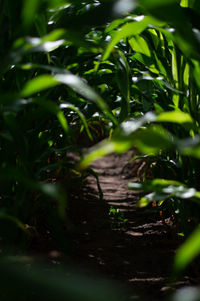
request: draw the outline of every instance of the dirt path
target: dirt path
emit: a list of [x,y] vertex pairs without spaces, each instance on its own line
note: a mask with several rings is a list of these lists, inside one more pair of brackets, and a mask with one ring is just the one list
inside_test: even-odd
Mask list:
[[[78,231],[76,233],[74,241],[76,246],[76,255],[75,260],[77,265],[83,269],[89,275],[95,273],[104,277],[118,281],[119,286],[127,288],[128,300],[138,300],[139,297],[144,296],[142,300],[159,300],[165,296],[167,288],[166,289],[174,252],[174,243],[169,233],[163,224],[159,215],[151,212],[145,212],[136,208],[136,202],[139,196],[137,192],[127,190],[127,185],[133,179],[127,178],[122,172],[123,167],[131,154],[126,154],[121,156],[113,154],[95,162],[92,167],[99,175],[99,179],[104,196],[103,201],[99,201],[99,196],[95,178],[90,175],[82,191],[81,197],[77,198],[76,211],[74,214]],[[112,210],[114,214],[109,215],[110,214]],[[115,219],[112,218],[116,215]]]

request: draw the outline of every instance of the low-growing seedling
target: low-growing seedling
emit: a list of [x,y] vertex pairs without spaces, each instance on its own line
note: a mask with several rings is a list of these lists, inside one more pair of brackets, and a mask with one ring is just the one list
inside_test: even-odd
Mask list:
[[128,220],[129,219],[125,218],[124,213],[119,210],[121,209],[117,208],[114,208],[112,205],[109,210],[109,215],[111,218],[111,227],[112,229],[117,228],[127,228]]

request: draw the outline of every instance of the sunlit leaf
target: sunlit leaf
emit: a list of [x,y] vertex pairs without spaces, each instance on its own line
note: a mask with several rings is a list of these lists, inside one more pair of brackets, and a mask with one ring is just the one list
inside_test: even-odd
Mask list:
[[[141,183],[135,182],[130,183],[128,184],[128,188],[132,190],[137,190],[142,191],[149,194],[144,195],[138,202],[138,207],[144,207],[148,205],[150,203],[154,201],[162,201],[171,197],[176,197],[184,200],[185,199],[190,199],[194,198],[195,199],[199,199],[200,198],[200,193],[194,188],[190,188],[185,185],[184,184],[177,181],[172,180],[160,179],[155,179],[153,180],[145,181]],[[196,200],[199,204],[199,200],[198,201]]]
[[80,78],[77,76],[70,74],[58,74],[54,76],[54,80],[60,83],[68,85],[70,88],[74,89],[77,93],[81,95],[87,99],[96,103],[103,112],[116,124],[117,124],[117,122],[113,115],[110,111],[109,108],[106,103],[91,87]]
[[179,124],[186,123],[192,123],[193,121],[192,117],[187,113],[186,113],[179,111],[171,111],[169,112],[164,112],[160,114],[159,115],[156,120],[156,121],[160,122],[164,122],[181,123]]
[[[150,128],[138,130],[142,124],[146,122],[145,117],[135,123],[131,123],[130,127],[126,127],[122,128],[122,131],[117,131],[110,140],[104,141],[96,145],[96,147],[90,151],[88,155],[85,158],[80,164],[80,168],[84,169],[85,168],[94,161],[101,157],[109,154],[114,152],[118,153],[122,153],[128,150],[132,147],[135,146],[144,153],[150,155],[154,154],[158,154],[162,149],[171,149],[174,145],[173,137],[165,130],[159,126],[155,126]],[[149,118],[154,118],[154,115],[149,114]]]
[[129,38],[129,43],[134,51],[141,53],[149,57],[151,56],[150,50],[148,45],[144,38],[138,35],[135,36],[130,39]]
[[49,88],[52,88],[60,84],[64,84],[68,86],[81,95],[87,99],[94,102],[116,125],[118,123],[104,100],[86,83],[79,77],[72,74],[67,74],[63,73],[63,74],[50,75],[48,74],[39,76],[29,81],[25,86],[21,93],[21,97],[26,97],[30,96],[35,93],[45,90]]
[[200,141],[199,136],[194,136],[193,138],[189,138],[183,139],[178,141],[177,145],[179,150],[183,155],[187,155],[192,156],[198,158],[200,158]]
[[28,97],[35,93],[41,92],[42,91],[46,89],[54,87],[60,83],[54,79],[55,78],[50,75],[46,74],[47,75],[42,75],[37,77],[33,79],[27,83],[22,91],[21,96],[24,97]]
[[83,113],[76,107],[68,103],[62,103],[61,105],[60,103],[60,108],[63,109],[68,108],[76,112],[79,116],[84,126],[88,136],[91,141],[93,141],[93,138],[91,133],[89,129],[87,121]]
[[200,252],[200,226],[198,226],[195,230],[183,244],[178,250],[176,253],[175,258],[174,266],[175,272],[179,273],[179,272],[183,270],[195,259]]
[[156,22],[157,21],[150,17],[143,17],[142,20],[128,23],[124,25],[115,33],[104,54],[103,59],[104,60],[106,60],[109,56],[113,49],[115,45],[119,43],[122,39],[140,34],[140,33],[146,29],[149,24]]

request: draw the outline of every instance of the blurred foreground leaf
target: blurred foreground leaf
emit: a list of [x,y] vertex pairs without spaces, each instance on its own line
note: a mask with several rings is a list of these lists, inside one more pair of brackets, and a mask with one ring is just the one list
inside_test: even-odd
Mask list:
[[199,254],[200,252],[200,226],[198,226],[195,230],[189,237],[181,246],[176,253],[174,263],[174,272],[178,274],[184,270]]
[[0,279],[0,294],[1,300],[11,300],[17,296],[20,296],[20,300],[24,301],[27,300],[55,300],[62,301],[66,300],[73,301],[117,301],[122,300],[120,294],[116,289],[114,285],[102,281],[86,278],[86,277],[72,271],[70,267],[60,267],[59,269],[51,267],[39,266],[32,262],[31,258],[27,257],[13,257],[9,258],[1,258],[0,265],[1,272]]

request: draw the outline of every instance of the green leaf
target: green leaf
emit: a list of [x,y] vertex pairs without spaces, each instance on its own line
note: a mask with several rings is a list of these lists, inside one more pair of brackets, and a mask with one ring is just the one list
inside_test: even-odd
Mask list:
[[175,256],[174,267],[175,273],[178,273],[184,270],[200,253],[200,226],[198,226],[195,230],[177,251]]
[[33,23],[35,16],[40,5],[40,1],[38,0],[25,0],[22,12],[22,16],[25,28],[26,26],[29,27]]
[[28,82],[27,83],[21,93],[21,97],[28,97],[32,95],[33,94],[43,91],[43,90],[57,86],[59,83],[53,76],[46,74],[45,75],[41,75],[33,79]]
[[129,189],[138,190],[142,190],[146,192],[153,190],[160,192],[162,191],[162,189],[170,186],[177,187],[182,186],[184,185],[180,182],[172,180],[168,180],[159,178],[157,178],[151,181],[146,181],[141,183],[135,182],[129,183],[129,186],[128,184]]
[[184,155],[189,156],[195,157],[199,159],[200,157],[200,141],[199,136],[195,135],[197,136],[191,137],[193,138],[188,138],[177,141],[177,146],[180,153]]
[[158,122],[166,122],[182,124],[183,123],[192,123],[194,122],[191,116],[187,113],[180,111],[170,111],[168,112],[166,111],[160,114],[159,115],[156,120]]
[[2,296],[5,296],[4,300],[13,300],[18,294],[22,300],[32,300],[36,299],[50,301],[56,300],[59,301],[64,301],[68,300],[72,301],[118,301],[123,300],[121,291],[109,282],[96,280],[86,276],[81,273],[75,272],[73,267],[69,267],[69,265],[59,265],[59,268],[53,265],[45,269],[45,261],[40,260],[36,263],[31,256],[22,256],[18,255],[8,256],[6,253],[6,257],[1,256],[0,267],[1,271],[0,280],[0,288]]
[[[119,151],[119,149],[114,142],[109,142],[104,140],[104,141],[98,144],[90,150],[89,154],[87,154],[85,158],[77,165],[77,169],[80,170],[86,169],[93,161],[97,160],[102,157],[112,153],[116,151],[118,149]],[[122,153],[127,150],[125,144],[122,144]]]
[[65,43],[65,41],[64,39],[60,39],[55,41],[42,41],[42,39],[38,38],[28,38],[28,42],[26,46],[25,47],[27,48],[27,52],[43,52],[47,53],[53,51],[58,48]]
[[179,5],[179,1],[173,0],[166,0],[162,1],[156,0],[140,0],[140,6],[146,11],[154,17],[165,22],[166,22],[176,29],[175,35],[175,39],[179,46],[186,56],[191,57],[199,57],[199,47],[197,39],[195,37],[190,21],[186,16],[184,9]]
[[12,113],[5,112],[3,115],[4,121],[6,126],[14,140],[16,144],[18,152],[20,153],[21,158],[26,166],[26,168],[28,164],[27,160],[27,157],[29,149],[28,141],[18,122],[17,121],[16,114]]
[[168,195],[160,193],[154,192],[151,193],[146,195],[140,199],[137,203],[137,207],[142,208],[146,207],[147,206],[152,202],[155,201],[162,201],[168,198]]
[[43,107],[49,112],[56,115],[58,120],[60,123],[64,131],[67,135],[70,140],[69,133],[69,128],[67,120],[65,116],[60,108],[58,104],[52,101],[47,100],[47,99],[40,98],[36,98],[32,100],[32,102],[38,104],[38,105]]
[[117,44],[123,39],[140,34],[143,31],[147,28],[149,24],[156,23],[156,20],[150,17],[144,17],[141,21],[137,21],[128,23],[122,26],[114,35],[105,52],[103,56],[103,60],[106,60],[109,56],[113,49],[116,44]]
[[171,197],[176,197],[184,200],[185,199],[192,199],[196,201],[194,202],[200,203],[199,198],[200,198],[200,194],[194,187],[190,188],[180,182],[172,180],[160,179],[159,178],[151,181],[140,182],[133,182],[128,184],[128,188],[132,190],[139,190],[144,192],[149,194],[147,194],[139,200],[137,205],[140,207],[144,207],[148,205],[150,202],[155,201],[161,201],[167,199]]
[[115,53],[116,64],[117,66],[117,82],[119,87],[122,94],[121,106],[120,117],[120,121],[122,121],[127,118],[127,117],[130,112],[130,70],[129,65],[125,56],[122,51],[119,51]]
[[67,134],[68,134],[69,130],[67,119],[65,117],[63,112],[61,111],[60,110],[57,114],[57,117],[62,127]]
[[141,53],[149,57],[151,56],[151,53],[148,45],[144,38],[138,35],[135,35],[137,36],[131,38],[130,40],[129,38],[129,43],[132,49],[137,52]]
[[62,102],[64,103],[60,104],[60,108],[63,109],[68,108],[76,112],[79,116],[84,126],[88,136],[91,141],[93,141],[93,138],[91,133],[89,129],[87,121],[84,115],[79,109],[80,108],[78,108],[73,105],[66,103]]
[[89,100],[95,103],[114,124],[117,125],[118,123],[105,101],[83,80],[79,77],[70,73],[67,72],[62,74],[51,75],[47,74],[41,75],[27,82],[24,88],[21,93],[21,97],[27,97],[31,96],[31,95],[42,91],[49,88],[52,88],[60,84],[64,84],[68,86],[76,92],[84,97]]
[[[168,22],[173,22],[177,25],[179,26],[183,23],[181,22],[186,20],[186,19],[184,14],[182,10],[177,1],[178,0],[162,0],[164,1],[154,0],[149,1],[147,0],[141,0],[140,3],[140,4],[143,8],[149,12],[155,17]],[[179,16],[177,19],[177,15]]]
[[[58,185],[48,183],[44,183],[37,181],[29,176],[29,174],[25,173],[21,170],[19,168],[15,168],[8,166],[5,168],[0,168],[0,179],[1,183],[16,181],[24,186],[24,188],[28,189],[31,191],[37,191],[41,193],[42,193],[48,197],[57,201],[58,203],[58,211],[60,218],[65,218],[66,214],[65,210],[67,202],[67,199],[66,192],[64,192],[62,188]],[[21,228],[20,224],[19,225]]]
[[79,77],[72,74],[58,74],[54,76],[54,80],[60,83],[68,85],[71,88],[76,92],[84,97],[89,100],[95,103],[108,117],[114,124],[118,124],[117,120],[115,118],[111,112],[108,106],[104,100],[86,83]]
[[173,148],[174,144],[174,139],[172,135],[163,128],[159,126],[154,126],[149,128],[141,129],[140,128],[143,124],[149,121],[155,120],[155,115],[151,113],[147,113],[145,116],[134,122],[130,121],[122,124],[122,128],[115,131],[115,132],[110,140],[105,140],[94,147],[79,165],[79,168],[83,169],[85,168],[94,161],[101,157],[109,154],[114,152],[118,153],[122,153],[128,150],[134,146],[144,153],[150,155],[154,154],[158,154],[161,150]]
[[159,126],[150,126],[152,127],[146,129],[142,129],[135,134],[134,137],[134,142],[136,147],[143,153],[149,155],[154,155],[158,154],[163,150],[172,149],[174,146],[174,137],[167,131],[163,128]]
[[13,223],[19,228],[24,231],[26,231],[26,226],[16,217],[9,214],[8,214],[2,210],[0,212],[0,219],[5,220],[11,221]]

